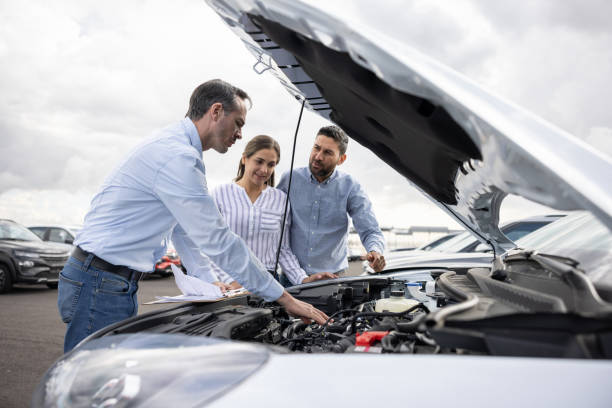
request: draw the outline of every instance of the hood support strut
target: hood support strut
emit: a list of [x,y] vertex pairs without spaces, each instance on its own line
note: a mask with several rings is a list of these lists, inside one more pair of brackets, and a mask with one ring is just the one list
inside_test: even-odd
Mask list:
[[304,108],[305,107],[306,99],[302,99],[302,104],[299,115],[294,136],[292,151],[292,155],[290,168],[289,173],[289,178],[283,216],[281,229],[275,263],[274,272],[277,273],[277,271],[284,230],[285,226],[289,200],[289,196],[291,188],[292,177],[292,173],[294,165],[294,161],[297,138],[298,133],[301,121]]

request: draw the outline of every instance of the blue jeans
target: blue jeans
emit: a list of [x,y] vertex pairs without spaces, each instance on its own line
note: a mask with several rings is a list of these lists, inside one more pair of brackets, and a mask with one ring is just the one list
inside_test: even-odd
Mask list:
[[59,312],[63,322],[67,324],[67,329],[64,344],[64,352],[68,352],[82,340],[97,330],[135,315],[138,307],[137,298],[138,282],[134,279],[130,281],[121,276],[91,266],[92,254],[83,263],[71,256],[60,274],[58,289],[58,304]]

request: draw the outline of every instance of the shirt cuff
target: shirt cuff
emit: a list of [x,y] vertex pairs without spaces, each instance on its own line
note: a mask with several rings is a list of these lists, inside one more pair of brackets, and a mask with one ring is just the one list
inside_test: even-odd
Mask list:
[[299,271],[297,278],[298,282],[291,282],[295,285],[301,284],[305,278],[306,278],[309,276],[304,270],[300,268]]
[[374,251],[380,253],[382,255],[384,250],[380,247],[373,245],[373,246],[367,249],[367,251],[368,253]]
[[272,278],[272,282],[265,290],[261,291],[261,295],[266,302],[272,302],[278,300],[282,295],[285,289],[279,282]]

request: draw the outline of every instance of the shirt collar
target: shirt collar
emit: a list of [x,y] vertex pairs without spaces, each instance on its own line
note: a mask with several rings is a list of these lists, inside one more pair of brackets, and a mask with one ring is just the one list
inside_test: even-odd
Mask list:
[[182,123],[186,131],[191,145],[197,150],[200,155],[202,155],[202,146],[200,138],[195,125],[189,117],[182,119]]
[[328,184],[336,178],[337,178],[338,174],[338,173],[337,169],[334,169],[334,170],[330,176],[326,180],[321,183],[319,183],[317,179],[313,176],[309,168],[308,170],[308,174],[309,172],[311,182],[317,184],[321,184],[326,185]]

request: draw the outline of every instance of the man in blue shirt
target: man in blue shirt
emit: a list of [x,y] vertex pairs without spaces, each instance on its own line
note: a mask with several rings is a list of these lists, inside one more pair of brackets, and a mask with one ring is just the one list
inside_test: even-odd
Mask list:
[[[310,275],[322,272],[333,272],[341,276],[348,267],[347,254],[348,216],[350,216],[363,244],[367,251],[367,259],[375,271],[381,271],[385,265],[383,254],[385,244],[384,238],[373,213],[371,204],[360,184],[348,174],[338,171],[335,167],[345,162],[348,137],[338,126],[328,126],[320,129],[316,137],[309,159],[309,167],[299,168],[293,171],[290,197],[292,221],[291,228],[291,248],[298,259],[302,268]],[[279,183],[278,188],[287,193],[289,174],[285,173]],[[289,280],[282,280],[283,284],[287,284]]]
[[291,314],[322,324],[328,317],[312,306],[290,296],[249,250],[243,240],[232,232],[222,218],[207,188],[202,152],[211,149],[224,154],[241,136],[241,128],[245,125],[248,96],[245,92],[221,80],[211,80],[197,87],[192,94],[186,118],[162,130],[136,147],[109,175],[93,199],[82,230],[77,236],[73,253],[59,276],[58,305],[62,320],[68,325],[63,349],[68,352],[83,339],[95,331],[136,314],[138,281],[142,274],[152,271],[156,260],[164,254],[167,243],[171,239],[190,274],[211,282],[215,280],[210,274],[209,261],[205,254],[247,289],[269,301],[277,301]]

